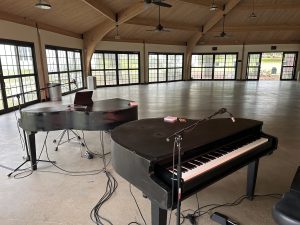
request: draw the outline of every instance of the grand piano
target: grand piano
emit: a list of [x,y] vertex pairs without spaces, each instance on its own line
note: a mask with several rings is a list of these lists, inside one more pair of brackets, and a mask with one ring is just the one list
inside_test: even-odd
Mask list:
[[19,124],[22,129],[26,131],[32,169],[37,170],[36,159],[36,155],[35,134],[39,131],[51,131],[67,129],[86,130],[94,131],[99,130],[106,131],[111,130],[120,125],[129,121],[137,120],[138,116],[137,105],[132,103],[132,101],[123,99],[116,98],[114,99],[110,99],[98,101],[94,101],[92,106],[61,105],[50,107],[43,107],[31,109],[23,109],[21,112],[21,117],[19,121]]
[[[248,174],[246,192],[249,199],[253,198],[255,188],[259,159],[264,156],[272,153],[277,147],[277,138],[262,132],[262,122],[254,120],[239,118],[233,123],[229,118],[212,119],[198,125],[188,132],[182,134],[183,139],[182,144],[181,156],[182,160],[181,168],[182,172],[182,191],[181,195],[183,200],[188,197],[241,168],[248,165]],[[173,190],[174,194],[172,200],[172,178],[177,179],[176,163],[173,171],[173,141],[167,142],[165,139],[175,132],[196,122],[195,120],[187,120],[184,122],[177,121],[173,123],[164,122],[164,118],[153,118],[134,121],[121,125],[112,131],[112,163],[114,168],[117,173],[142,191],[144,195],[148,197],[151,202],[152,220],[152,225],[166,225],[167,219],[167,209],[176,208],[177,198],[176,190]],[[173,187],[177,186],[176,181]]]

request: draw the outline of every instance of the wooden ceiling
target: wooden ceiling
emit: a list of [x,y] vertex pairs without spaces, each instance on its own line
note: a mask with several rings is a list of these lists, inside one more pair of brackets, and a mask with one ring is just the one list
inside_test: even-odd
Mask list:
[[[236,44],[247,43],[251,44],[270,43],[300,43],[300,0],[254,0],[254,11],[258,18],[252,19],[249,16],[252,11],[252,0],[241,0],[239,4],[226,15],[225,24],[225,32],[229,34],[229,38],[219,38],[215,37],[222,31],[222,21],[220,21],[199,40],[198,44]],[[90,30],[97,25],[103,23],[108,20],[115,20],[120,13],[131,6],[138,3],[143,2],[143,0],[47,0],[52,6],[52,10],[43,10],[35,8],[34,5],[39,0],[20,0],[16,1],[8,0],[0,0],[0,19],[4,19],[16,22],[29,21],[47,26],[74,36],[80,37],[86,32]],[[161,24],[172,32],[150,32],[146,30],[153,29],[158,23],[158,7],[152,4],[145,10],[133,18],[119,25],[121,41],[164,43],[185,44],[197,32],[201,32],[203,26],[214,17],[217,12],[208,11],[211,0],[166,0],[165,2],[172,4],[172,8],[161,8]],[[104,40],[114,40],[117,31],[113,30],[105,35]],[[220,7],[228,2],[227,0],[215,0]]]

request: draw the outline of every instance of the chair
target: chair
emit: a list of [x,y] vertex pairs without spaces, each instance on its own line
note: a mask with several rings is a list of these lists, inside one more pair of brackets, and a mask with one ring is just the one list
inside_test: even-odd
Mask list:
[[289,192],[285,193],[282,198],[273,208],[273,218],[277,224],[282,225],[300,225],[300,165],[295,175]]

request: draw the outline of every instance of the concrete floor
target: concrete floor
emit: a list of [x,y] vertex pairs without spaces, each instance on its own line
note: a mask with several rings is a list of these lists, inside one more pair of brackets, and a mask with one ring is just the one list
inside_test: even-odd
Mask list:
[[[221,107],[225,107],[237,117],[251,118],[264,121],[263,131],[279,138],[279,148],[273,155],[263,158],[260,163],[256,193],[282,193],[288,190],[289,186],[300,161],[300,145],[299,141],[300,127],[300,83],[296,82],[263,81],[257,82],[207,81],[203,82],[194,81],[106,88],[97,89],[94,96],[94,100],[106,99],[117,97],[139,101],[139,118],[160,117],[168,115],[184,116],[190,118],[201,118],[210,114]],[[93,224],[89,217],[90,210],[97,202],[104,192],[106,179],[104,174],[85,176],[69,176],[51,172],[62,172],[48,164],[42,163],[38,165],[38,170],[28,177],[21,179],[7,178],[6,174],[11,171],[3,167],[14,168],[22,162],[22,158],[25,154],[20,144],[14,113],[0,115],[0,184],[0,225],[17,225],[21,224],[30,225],[84,225]],[[102,215],[109,218],[116,225],[127,224],[131,221],[137,221],[142,222],[135,205],[130,195],[128,183],[117,175],[110,169],[119,182],[119,187],[114,195],[101,211]],[[200,205],[229,202],[234,200],[245,193],[246,169],[244,168],[198,193]],[[274,224],[271,217],[271,207],[277,200],[272,198],[262,197],[251,201],[246,200],[239,206],[227,208],[222,208],[218,210],[246,225],[265,225]],[[96,170],[102,167],[102,161],[98,158],[90,160],[81,157],[80,146],[72,143],[61,146],[58,152],[53,151],[54,147],[52,140],[59,132],[50,132],[47,144],[50,158],[57,161],[57,165],[65,169],[75,171]],[[149,200],[143,198],[140,191],[134,188],[133,189],[148,224],[150,224],[150,205]],[[99,132],[85,132],[89,148],[95,151],[99,151]],[[183,202],[183,209],[196,208],[196,198],[193,196]],[[205,215],[198,220],[199,224],[215,224]],[[37,137],[39,152],[46,133],[38,133]],[[63,104],[72,103],[73,95],[63,97]],[[106,151],[109,151],[109,138],[106,136]],[[55,103],[42,103],[33,107]],[[175,223],[174,213],[171,225]],[[46,158],[43,153],[42,159]]]

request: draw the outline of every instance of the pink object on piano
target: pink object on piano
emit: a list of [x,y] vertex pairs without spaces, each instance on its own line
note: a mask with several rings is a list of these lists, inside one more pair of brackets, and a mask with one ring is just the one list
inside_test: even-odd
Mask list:
[[166,116],[168,117],[164,117],[164,122],[167,122],[172,123],[177,121],[177,117],[171,116]]
[[138,103],[134,101],[130,102],[129,101],[129,106],[138,106]]

